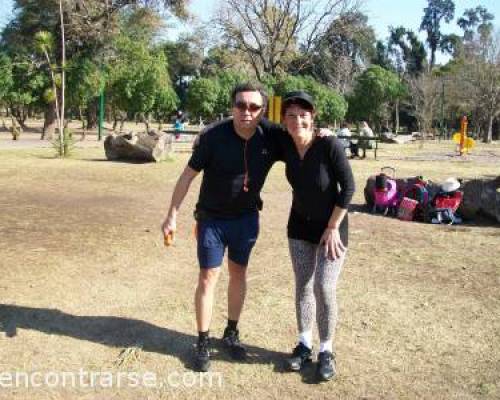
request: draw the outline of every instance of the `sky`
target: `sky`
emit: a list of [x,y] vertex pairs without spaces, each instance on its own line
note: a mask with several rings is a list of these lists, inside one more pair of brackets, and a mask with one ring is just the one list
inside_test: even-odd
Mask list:
[[[369,17],[369,23],[375,30],[378,39],[386,39],[388,35],[388,26],[397,26],[402,25],[413,30],[414,32],[418,32],[423,13],[423,9],[427,6],[427,0],[363,0],[362,11]],[[500,0],[453,0],[456,6],[455,15],[455,20],[443,27],[443,33],[460,33],[460,30],[456,24],[456,20],[462,15],[464,10],[468,8],[474,8],[479,5],[482,5],[495,15],[494,24],[498,30],[500,27]],[[217,9],[220,0],[190,0],[190,9],[193,14],[202,21],[208,21],[213,12]],[[0,0],[0,30],[12,17],[12,0]],[[189,30],[189,26],[178,23],[175,29],[168,30],[167,35],[174,38],[182,31]],[[420,35],[421,39],[425,41],[425,33],[421,31]],[[438,53],[438,62],[445,59]]]

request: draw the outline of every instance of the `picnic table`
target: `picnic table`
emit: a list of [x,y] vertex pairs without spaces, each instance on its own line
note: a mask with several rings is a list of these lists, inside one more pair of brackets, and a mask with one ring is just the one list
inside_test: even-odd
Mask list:
[[[363,150],[363,157],[361,158],[366,158],[366,150],[374,150],[374,158],[377,159],[378,143],[382,140],[382,136],[368,136],[350,135],[352,136],[346,135],[337,135],[336,137],[339,139],[344,139],[349,141],[355,139],[353,140],[358,140],[359,145],[360,144],[359,148]],[[367,146],[370,141],[374,141],[375,145],[372,149]]]

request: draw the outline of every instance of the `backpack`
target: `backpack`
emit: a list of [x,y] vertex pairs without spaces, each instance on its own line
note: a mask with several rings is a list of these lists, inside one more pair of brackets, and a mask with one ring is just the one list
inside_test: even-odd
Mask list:
[[432,201],[433,208],[430,210],[429,215],[431,223],[436,224],[457,224],[462,223],[462,219],[455,215],[456,212],[463,198],[463,193],[457,190],[457,191],[449,193],[443,192],[439,192]]
[[405,201],[404,207],[409,206],[405,215],[405,220],[411,216],[413,220],[417,220],[424,221],[426,213],[429,206],[429,192],[426,187],[426,183],[421,176],[416,178],[415,183],[410,184],[403,193],[403,199],[414,200],[411,202]]
[[[395,211],[399,201],[396,181],[395,180],[395,169],[391,167],[383,167],[380,174],[376,175],[375,179],[373,212],[374,214],[379,209],[383,210],[385,216],[391,210]],[[383,171],[386,170],[392,170],[392,176],[390,176]]]

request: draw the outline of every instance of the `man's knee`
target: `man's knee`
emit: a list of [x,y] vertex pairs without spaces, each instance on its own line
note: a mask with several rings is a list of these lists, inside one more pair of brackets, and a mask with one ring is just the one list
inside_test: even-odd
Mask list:
[[214,288],[217,282],[220,272],[220,268],[208,268],[206,269],[200,269],[199,276],[198,286],[200,290],[205,291],[210,290]]
[[246,278],[247,269],[246,265],[243,265],[235,262],[229,259],[228,262],[228,267],[229,275],[230,279],[243,280]]

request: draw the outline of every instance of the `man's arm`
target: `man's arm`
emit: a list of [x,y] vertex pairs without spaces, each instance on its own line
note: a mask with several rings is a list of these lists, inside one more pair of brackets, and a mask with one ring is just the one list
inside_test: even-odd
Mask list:
[[165,238],[170,236],[172,239],[176,230],[176,220],[178,212],[193,180],[199,173],[199,171],[197,171],[188,166],[186,166],[175,186],[168,213],[162,225],[162,230]]

